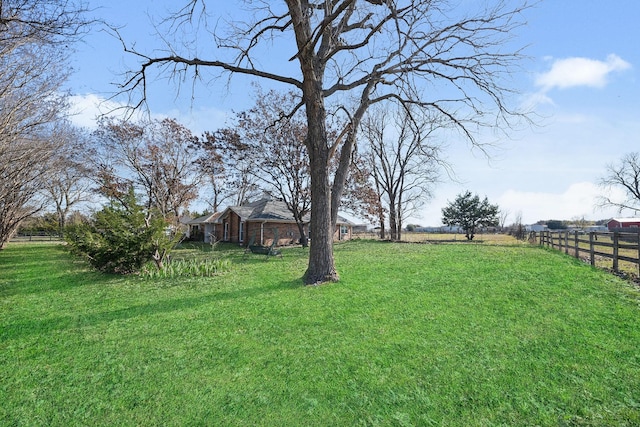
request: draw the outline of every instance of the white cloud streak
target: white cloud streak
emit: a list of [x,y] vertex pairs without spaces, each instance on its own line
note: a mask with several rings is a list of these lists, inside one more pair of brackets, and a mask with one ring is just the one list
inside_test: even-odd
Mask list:
[[[555,219],[565,220],[581,217],[588,219],[603,219],[616,216],[618,211],[614,208],[598,208],[598,198],[604,190],[592,182],[578,182],[570,185],[566,190],[557,193],[547,192],[528,192],[513,190],[509,190],[503,193],[497,201],[499,206],[512,212],[522,212],[525,222],[530,223],[540,220]],[[613,193],[618,193],[619,189],[613,189]]]
[[[97,119],[102,116],[122,117],[131,112],[124,105],[93,94],[70,96],[71,107],[70,111],[71,115],[70,119],[74,125],[94,130],[97,126]],[[230,116],[228,112],[214,108],[193,109],[195,110],[180,111],[175,109],[162,113],[152,113],[150,118],[161,119],[169,117],[174,118],[198,135],[206,131],[214,131],[225,126]],[[143,111],[135,111],[132,120],[137,121],[150,117]]]

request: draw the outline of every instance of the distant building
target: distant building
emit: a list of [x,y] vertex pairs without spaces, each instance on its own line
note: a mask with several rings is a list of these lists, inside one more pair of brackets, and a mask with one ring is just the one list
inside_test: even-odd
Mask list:
[[538,232],[547,231],[548,228],[547,225],[543,224],[534,224],[530,225],[526,225],[524,229],[528,232]]
[[[284,202],[266,198],[238,206],[231,206],[223,211],[194,219],[189,222],[190,228],[190,235],[207,243],[214,241],[221,241],[241,244],[245,246],[249,244],[269,245],[277,237],[276,245],[284,245],[297,242],[299,238],[298,225]],[[350,240],[352,236],[352,222],[339,215],[334,235],[334,241]],[[303,219],[305,233],[309,236],[309,213]]]
[[640,226],[640,218],[613,218],[607,222],[607,229],[610,231],[620,231],[620,229],[634,229],[631,231],[637,231]]

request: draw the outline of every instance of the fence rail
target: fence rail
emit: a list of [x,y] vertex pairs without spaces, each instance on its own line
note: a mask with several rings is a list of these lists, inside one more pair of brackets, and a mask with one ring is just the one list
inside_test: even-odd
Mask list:
[[640,232],[596,232],[562,231],[556,232],[544,231],[532,233],[532,239],[540,245],[563,251],[567,254],[571,254],[577,258],[587,259],[594,267],[600,259],[611,259],[611,268],[617,273],[621,270],[620,261],[633,264],[636,273],[640,276]]
[[37,241],[53,241],[62,240],[62,236],[56,233],[35,232],[37,233],[18,233],[10,240],[14,242]]

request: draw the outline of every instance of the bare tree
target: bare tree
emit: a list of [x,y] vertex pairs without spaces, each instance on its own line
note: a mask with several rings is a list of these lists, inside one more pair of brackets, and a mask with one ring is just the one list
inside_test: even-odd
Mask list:
[[[630,210],[636,212],[640,211],[640,152],[633,152],[624,155],[618,164],[609,164],[606,169],[606,175],[600,181],[600,186],[607,191],[600,198],[600,204],[603,206],[612,206],[617,208],[621,212],[624,210]],[[611,197],[611,189],[623,189],[624,195],[623,199],[615,199]]]
[[522,216],[522,212],[518,211],[515,215],[514,221],[509,228],[509,234],[513,236],[519,240],[525,240],[526,236],[526,228],[523,223]]
[[171,223],[177,223],[180,215],[196,197],[201,176],[191,155],[190,146],[194,144],[196,139],[188,129],[172,119],[154,120],[147,123],[136,124],[110,118],[103,118],[99,123],[99,128],[94,132],[98,146],[97,150],[99,163],[98,170],[102,172],[103,185],[114,185],[114,191],[104,187],[102,193],[111,197],[127,193],[122,190],[132,185],[140,193],[148,215],[152,214],[155,209],[163,218]]
[[349,175],[345,184],[341,206],[343,210],[352,213],[355,217],[363,218],[373,223],[382,219],[382,238],[384,238],[384,220],[386,212],[381,200],[380,192],[375,190],[375,182],[372,182],[372,172],[370,166],[365,157],[362,153],[355,151],[353,157]]
[[71,48],[63,43],[72,43],[87,23],[82,18],[83,9],[73,2],[33,1],[1,1],[0,6],[0,249],[4,248],[23,220],[45,208],[45,202],[41,196],[41,189],[57,172],[52,160],[59,151],[58,143],[52,137],[56,132],[57,124],[68,109],[61,87],[68,76],[67,55]]
[[216,211],[226,202],[236,206],[244,204],[262,193],[257,181],[255,170],[256,166],[253,159],[248,155],[248,146],[244,143],[238,130],[234,127],[228,127],[212,132],[205,132],[204,136],[196,143],[200,152],[196,161],[209,182],[213,197],[209,201],[210,206]]
[[90,178],[93,172],[87,159],[92,157],[88,135],[84,130],[63,122],[52,136],[57,150],[47,167],[56,171],[43,184],[43,188],[46,198],[55,205],[59,232],[63,232],[69,215],[72,209],[81,203],[90,201],[92,194],[92,182]]
[[69,49],[68,43],[77,39],[87,31],[91,22],[87,17],[89,11],[84,0],[1,0],[0,5],[0,55],[4,55],[8,51],[24,44],[51,45],[60,45],[65,51]]
[[233,197],[238,191],[237,187],[233,185],[233,175],[232,171],[228,170],[228,165],[225,161],[224,156],[225,151],[218,145],[215,133],[205,132],[203,136],[196,141],[192,148],[197,152],[195,161],[202,173],[205,181],[209,190],[206,200],[213,212],[218,212],[225,202]]
[[[264,94],[259,88],[256,94],[256,105],[252,108],[237,114],[238,149],[248,160],[251,165],[249,173],[256,178],[265,193],[284,202],[296,222],[300,235],[300,243],[306,247],[308,239],[305,230],[305,218],[311,209],[310,176],[308,157],[304,143],[307,132],[306,123],[302,114],[286,115],[294,110],[299,101],[292,92],[280,93],[272,90]],[[231,145],[234,141],[228,141]]]
[[[367,0],[286,0],[282,2],[241,2],[251,9],[246,22],[230,22],[225,29],[218,19],[215,28],[199,32],[199,26],[208,23],[206,0],[191,0],[167,22],[182,40],[190,25],[193,29],[193,40],[201,40],[200,36],[213,35],[209,42],[217,48],[218,57],[202,59],[210,50],[189,51],[192,42],[182,48],[176,45],[168,46],[166,55],[148,55],[125,46],[126,50],[138,56],[142,64],[123,84],[123,91],[139,97],[131,102],[140,107],[145,101],[149,73],[156,67],[166,70],[181,81],[191,69],[197,78],[208,68],[233,74],[244,74],[288,85],[300,94],[302,101],[290,114],[304,108],[308,131],[305,143],[309,158],[312,192],[311,223],[313,236],[305,282],[311,283],[339,280],[333,257],[333,231],[360,123],[368,107],[375,103],[389,100],[431,111],[446,120],[473,143],[478,143],[474,133],[481,125],[508,129],[516,113],[507,106],[510,88],[505,85],[521,53],[509,51],[505,44],[519,25],[521,13],[528,7],[526,3],[511,7],[512,2],[498,1],[493,5],[463,12],[445,0],[405,0],[396,2]],[[327,112],[336,112],[340,107],[348,122],[340,138],[332,140],[327,130]],[[340,160],[332,181],[329,164],[334,155]],[[285,55],[268,61],[260,60],[267,49],[270,56]],[[298,65],[294,68],[285,66],[292,61]],[[268,48],[279,45],[278,52]]]
[[[438,170],[442,164],[439,146],[430,140],[431,134],[437,126],[428,119],[416,123],[409,111],[403,110],[389,113],[381,108],[370,112],[363,123],[363,136],[367,142],[367,157],[371,171],[371,175],[379,195],[379,200],[384,200],[389,217],[389,231],[391,240],[401,240],[403,220],[415,213],[430,196],[432,187],[438,179]],[[384,224],[384,216],[382,216],[379,223]]]
[[507,209],[503,209],[501,208],[498,213],[499,222],[499,226],[501,230],[505,229],[507,220],[510,215],[510,211]]

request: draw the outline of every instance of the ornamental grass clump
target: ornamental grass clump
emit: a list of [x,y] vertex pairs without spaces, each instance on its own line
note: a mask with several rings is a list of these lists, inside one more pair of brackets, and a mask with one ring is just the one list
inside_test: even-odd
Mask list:
[[142,269],[141,276],[150,279],[188,277],[212,277],[230,269],[230,264],[229,260],[215,259],[187,259],[185,260],[173,260],[164,264],[161,269],[156,268],[155,265],[149,264]]

